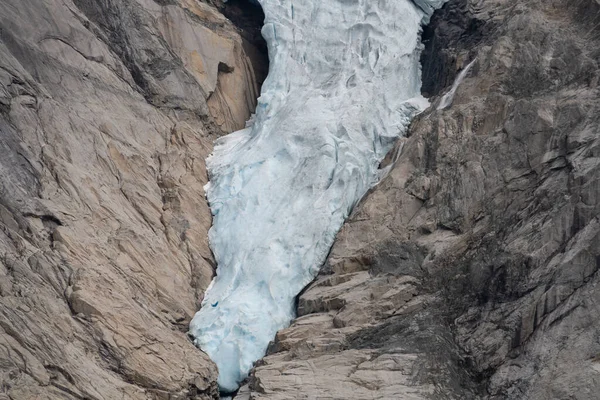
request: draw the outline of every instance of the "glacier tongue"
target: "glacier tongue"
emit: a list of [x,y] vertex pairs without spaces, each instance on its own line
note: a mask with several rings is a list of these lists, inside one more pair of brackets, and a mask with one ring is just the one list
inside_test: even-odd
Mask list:
[[420,27],[445,0],[259,0],[266,16],[262,32],[269,46],[270,70],[262,89],[254,119],[249,127],[220,139],[208,161],[210,184],[205,188],[214,218],[209,238],[218,265],[217,275],[207,291],[200,310],[191,321],[190,330],[194,343],[207,353],[219,368],[219,386],[225,393],[236,390],[256,360],[262,357],[277,331],[287,326],[293,318],[295,297],[314,278],[325,259],[337,232],[355,205],[378,178],[378,165],[398,137],[404,134],[412,117],[429,105],[420,94]]

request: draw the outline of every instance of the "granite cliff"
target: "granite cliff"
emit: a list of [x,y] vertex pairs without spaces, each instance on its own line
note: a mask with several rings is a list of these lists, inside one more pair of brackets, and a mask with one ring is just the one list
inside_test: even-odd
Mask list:
[[[432,102],[384,162],[391,172],[363,199],[339,234],[320,276],[298,297],[298,319],[279,334],[235,399],[597,399],[600,392],[600,89],[600,3],[596,0],[450,0],[423,33],[423,92]],[[256,26],[261,12],[240,1],[154,0],[3,0],[0,4],[0,399],[218,399],[216,366],[186,338],[189,320],[197,309],[215,270],[207,239],[211,218],[202,187],[207,181],[205,162],[215,138],[240,128],[252,112],[268,66]],[[448,107],[438,107],[460,72],[474,60]]]
[[213,398],[218,395],[215,365],[191,344],[186,335],[188,324],[212,278],[214,266],[206,238],[211,219],[202,188],[207,179],[204,161],[216,137],[243,126],[253,110],[266,69],[263,49],[256,45],[251,33],[240,31],[213,5],[195,1],[105,0],[6,0],[0,6],[0,399],[84,399]]

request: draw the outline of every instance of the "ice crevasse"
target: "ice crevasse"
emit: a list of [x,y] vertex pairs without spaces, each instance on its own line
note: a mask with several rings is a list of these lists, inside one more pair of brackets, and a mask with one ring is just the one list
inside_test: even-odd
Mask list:
[[404,134],[411,119],[429,104],[420,94],[421,81],[419,60],[421,27],[445,0],[259,0],[266,16],[262,33],[268,44],[270,67],[253,120],[244,129],[221,138],[207,161],[210,182],[205,189],[213,216],[209,239],[217,264],[217,275],[206,292],[201,308],[191,321],[190,332],[196,345],[206,352],[218,366],[220,390],[233,392],[248,374],[255,361],[262,357],[277,331],[289,325],[295,314],[295,297],[314,278],[325,259],[339,229],[355,205],[379,179],[379,164],[398,137]]

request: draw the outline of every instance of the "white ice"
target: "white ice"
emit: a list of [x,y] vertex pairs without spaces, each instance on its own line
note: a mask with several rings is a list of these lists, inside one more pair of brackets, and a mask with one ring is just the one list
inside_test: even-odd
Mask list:
[[219,368],[219,386],[224,393],[234,391],[249,372],[255,361],[262,357],[277,331],[287,326],[294,317],[295,296],[314,278],[325,259],[339,229],[355,205],[378,180],[378,166],[397,138],[404,134],[413,116],[429,104],[420,94],[420,28],[443,0],[260,0],[266,17],[262,33],[268,43],[270,62],[269,75],[263,86],[252,125],[217,141],[213,155],[207,160],[210,181],[206,189],[214,220],[208,236],[218,265],[217,275],[207,291],[200,310],[191,321],[190,330],[195,344],[207,353]]

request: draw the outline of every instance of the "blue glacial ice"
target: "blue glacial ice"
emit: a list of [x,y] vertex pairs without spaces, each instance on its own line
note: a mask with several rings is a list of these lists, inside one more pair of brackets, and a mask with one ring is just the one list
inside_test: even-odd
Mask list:
[[218,386],[225,392],[234,391],[249,372],[255,361],[262,357],[277,331],[289,325],[294,316],[295,297],[314,278],[325,259],[339,229],[355,205],[378,180],[380,173],[378,166],[397,138],[405,133],[410,120],[429,104],[420,94],[421,79],[419,62],[421,25],[427,23],[433,10],[443,4],[444,0],[259,0],[266,16],[262,33],[269,45],[270,70],[262,89],[255,116],[246,128],[220,139],[207,163],[210,181],[206,189],[214,220],[208,237],[218,265],[217,275],[206,292],[201,308],[191,322],[190,331],[196,345],[206,352],[219,368]]

